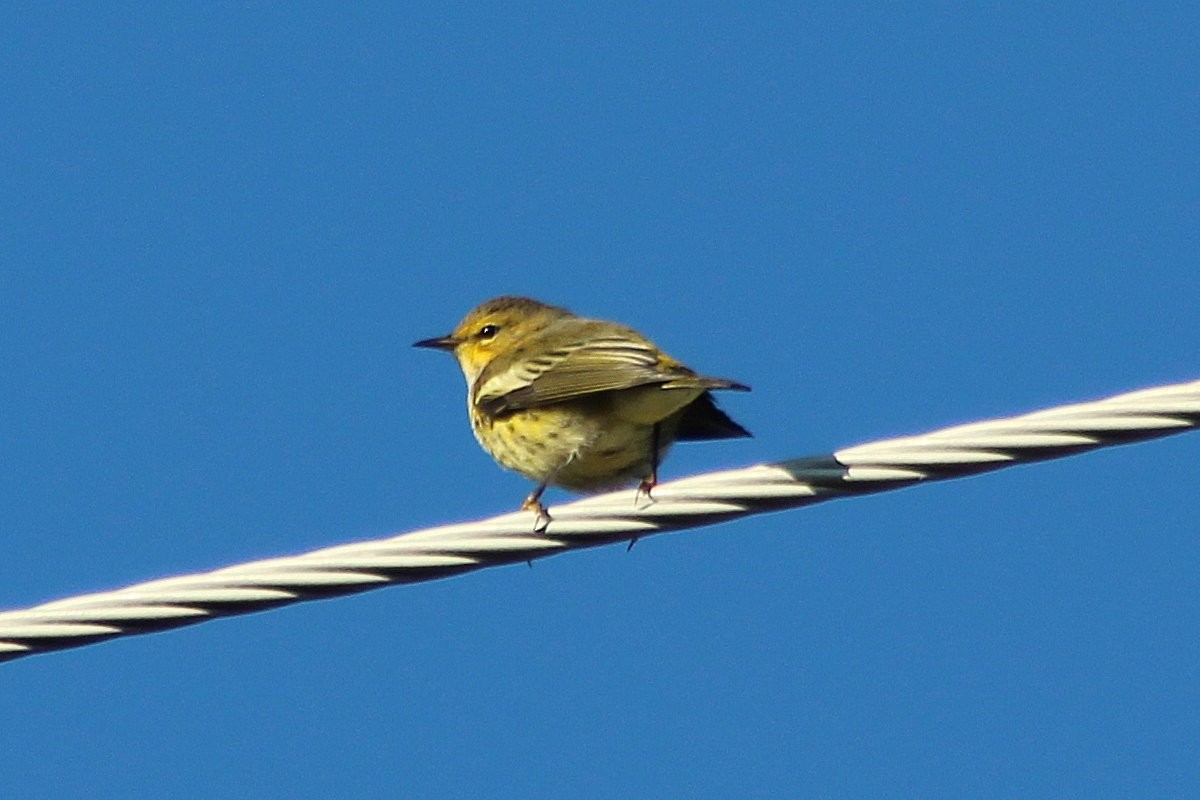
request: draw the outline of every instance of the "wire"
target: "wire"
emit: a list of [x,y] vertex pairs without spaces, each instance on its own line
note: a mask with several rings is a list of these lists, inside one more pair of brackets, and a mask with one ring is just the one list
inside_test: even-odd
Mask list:
[[1028,414],[952,427],[921,435],[871,442],[824,455],[692,476],[656,486],[652,501],[629,490],[590,497],[551,509],[553,519],[545,533],[533,532],[534,516],[524,510],[476,522],[418,530],[383,539],[340,545],[293,556],[249,562],[212,571],[154,580],[113,591],[71,597],[20,610],[0,612],[0,660],[89,644],[117,637],[166,630],[225,616],[261,611],[296,602],[344,595],[390,585],[437,579],[487,567],[531,560],[574,549],[631,540],[657,533],[714,524],[747,515],[793,508],[839,497],[874,493],[928,481],[962,477],[1005,467],[1184,432],[1200,426],[1200,381],[1145,389],[1093,402],[1061,406]]

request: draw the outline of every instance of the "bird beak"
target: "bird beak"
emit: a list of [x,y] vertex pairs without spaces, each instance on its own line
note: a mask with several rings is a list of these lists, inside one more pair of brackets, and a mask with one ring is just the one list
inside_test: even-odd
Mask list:
[[447,335],[418,341],[413,344],[413,347],[434,349],[446,351],[453,351],[460,342],[452,336]]

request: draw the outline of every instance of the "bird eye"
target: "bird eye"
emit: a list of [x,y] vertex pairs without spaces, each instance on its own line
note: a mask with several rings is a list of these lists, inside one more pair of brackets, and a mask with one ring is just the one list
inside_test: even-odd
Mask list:
[[479,329],[477,336],[482,339],[489,339],[495,336],[499,332],[499,327],[494,324],[486,324]]

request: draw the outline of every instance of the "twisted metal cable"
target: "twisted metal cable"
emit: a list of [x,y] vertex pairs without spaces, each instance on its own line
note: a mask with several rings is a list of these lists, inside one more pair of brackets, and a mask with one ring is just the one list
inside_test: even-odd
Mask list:
[[255,561],[212,571],[151,581],[113,591],[76,596],[21,610],[0,612],[0,660],[87,644],[121,636],[166,630],[222,616],[254,612],[300,601],[348,594],[389,585],[441,578],[487,567],[534,559],[571,549],[601,545],[679,529],[709,525],[740,516],[803,506],[829,499],[899,488],[920,482],[961,477],[1026,462],[1065,456],[1092,449],[1166,436],[1200,427],[1200,381],[1141,390],[1093,402],[1061,406],[1019,416],[951,427],[926,434],[879,441],[843,449],[832,454],[703,474],[658,485],[651,502],[629,490],[600,495],[552,508],[553,519],[545,533],[533,533],[533,516],[524,510],[476,522],[418,530],[388,538],[324,548],[301,555]]

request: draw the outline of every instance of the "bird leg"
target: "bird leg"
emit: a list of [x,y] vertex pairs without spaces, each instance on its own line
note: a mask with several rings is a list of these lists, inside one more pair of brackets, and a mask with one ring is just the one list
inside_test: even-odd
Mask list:
[[651,437],[651,465],[650,474],[642,479],[635,494],[635,505],[643,494],[652,503],[654,499],[650,492],[658,484],[657,471],[659,457],[660,423],[655,423],[652,428]]
[[[657,485],[657,469],[659,457],[660,423],[654,423],[651,434],[651,467],[650,474],[641,480],[635,494],[635,509],[640,498],[643,494],[651,504],[655,501],[650,491]],[[627,549],[628,553],[636,543],[639,537],[635,536],[630,539]]]

